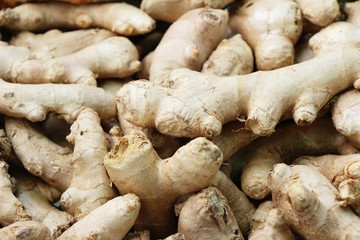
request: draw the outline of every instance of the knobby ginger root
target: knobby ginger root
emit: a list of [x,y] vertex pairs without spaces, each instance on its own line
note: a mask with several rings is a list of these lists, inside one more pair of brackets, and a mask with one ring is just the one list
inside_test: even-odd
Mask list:
[[207,74],[213,74],[217,76],[224,76],[241,75],[251,73],[253,70],[253,60],[254,62],[252,51],[248,44],[245,42],[240,34],[237,34],[229,39],[225,39],[220,42],[216,49],[210,56],[203,66],[201,72]]
[[43,224],[39,222],[33,221],[19,221],[17,222],[12,224],[6,227],[0,229],[0,239],[13,240],[35,240],[33,239],[40,240],[50,240],[51,238],[50,233],[46,226]]
[[153,30],[155,26],[155,21],[143,11],[131,5],[124,3],[112,3],[92,4],[76,5],[64,3],[49,2],[51,3],[29,3],[23,4],[14,8],[8,8],[0,10],[0,26],[13,30],[20,31],[42,31],[57,28],[70,28],[74,29],[83,28],[98,27],[108,29],[121,35],[127,36],[147,33]]
[[[112,77],[121,78],[129,76],[140,70],[141,65],[136,47],[125,37],[112,37],[87,47],[69,55],[53,58],[49,60],[43,59],[36,59],[33,53],[27,49],[22,47],[6,46],[0,46],[1,58],[6,59],[3,63],[0,69],[0,77],[7,81],[22,83],[81,83],[96,86],[96,78],[108,78]],[[12,56],[10,59],[8,56]]]
[[16,194],[17,198],[21,201],[24,206],[31,214],[32,220],[37,221],[42,223],[49,229],[51,238],[54,239],[57,237],[73,223],[73,217],[69,214],[56,208],[52,204],[60,198],[61,192],[42,181],[41,180],[23,172],[16,175]]
[[179,217],[178,224],[178,232],[184,234],[185,238],[190,240],[205,239],[232,240],[240,240],[244,239],[237,224],[237,222],[231,209],[227,202],[226,198],[222,195],[220,191],[213,187],[209,187],[202,190],[201,192],[191,196],[183,202],[178,202],[175,208]]
[[219,148],[205,138],[198,138],[193,140],[186,145],[182,147],[170,158],[164,160],[159,157],[148,139],[143,135],[126,135],[120,138],[116,146],[105,156],[104,163],[111,180],[122,194],[129,193],[135,193],[141,200],[142,205],[140,213],[135,225],[136,230],[149,230],[154,238],[165,237],[175,232],[176,226],[176,221],[173,206],[175,204],[177,197],[199,190],[210,185],[219,170],[222,160],[222,154]]
[[241,172],[241,188],[247,196],[256,199],[262,199],[270,194],[267,178],[269,172],[275,164],[283,162],[290,163],[300,156],[307,155],[319,155],[331,153],[337,153],[340,149],[345,140],[334,128],[329,118],[320,118],[312,124],[308,126],[300,127],[290,123],[279,125],[276,132],[270,136],[265,138],[259,139],[242,150],[241,154],[237,155],[237,160],[244,161]]
[[[22,4],[30,2],[40,2],[44,0],[3,0],[0,6],[1,7],[2,5],[8,7],[13,7]],[[100,2],[112,2],[115,0],[54,0],[52,1],[67,2],[75,4],[93,3]]]
[[135,75],[140,79],[149,79],[150,73],[150,68],[152,63],[152,59],[154,54],[154,51],[153,51],[149,53],[141,60],[141,70]]
[[77,117],[83,108],[90,108],[95,110],[99,115],[101,119],[108,119],[116,116],[116,107],[113,95],[106,93],[103,89],[79,84],[73,84],[69,85],[63,84],[40,84],[36,85],[32,84],[20,84],[8,83],[0,79],[0,113],[7,116],[28,118],[31,121],[35,122],[44,120],[48,112],[54,112],[63,117],[68,122],[73,122]]
[[169,27],[153,54],[152,61],[149,72],[149,80],[154,82],[163,86],[169,86],[173,85],[169,78],[170,73],[173,69],[185,67],[193,70],[200,71],[203,64],[221,40],[225,37],[228,21],[228,12],[223,10],[205,8],[201,8],[190,11],[185,14]]
[[360,27],[360,2],[358,1],[354,1],[356,2],[346,2],[344,8],[344,10],[347,16],[347,22],[349,22],[353,24],[358,27]]
[[85,217],[74,224],[59,237],[58,240],[96,239],[102,239],[115,240],[122,239],[132,227],[139,213],[140,207],[140,200],[135,194],[128,194],[114,198],[94,210]]
[[268,70],[275,69],[293,64],[294,60],[294,46],[302,32],[302,21],[300,8],[294,1],[290,0],[273,1],[271,0],[247,0],[237,9],[235,13],[230,16],[230,24],[232,31],[242,34],[245,41],[250,45],[254,52],[257,70]]
[[176,233],[172,235],[171,235],[164,239],[165,240],[186,240],[184,234],[180,233]]
[[150,232],[146,230],[142,231],[137,231],[131,232],[126,235],[123,240],[150,240]]
[[14,195],[12,191],[13,185],[10,179],[10,175],[8,173],[8,165],[4,161],[0,159],[0,202],[1,200],[0,209],[0,223],[3,227],[19,221],[31,220],[31,216],[29,212],[25,209],[23,205]]
[[206,75],[186,69],[177,69],[172,71],[170,79],[173,84],[171,88],[164,88],[147,81],[135,81],[124,86],[117,94],[117,104],[120,114],[127,120],[136,125],[149,128],[156,127],[160,132],[170,135],[192,137],[201,136],[212,137],[220,134],[222,124],[235,120],[239,118],[246,120],[246,126],[259,135],[270,135],[281,117],[288,118],[292,116],[298,125],[308,125],[316,119],[319,110],[336,94],[352,85],[359,86],[360,68],[360,33],[354,25],[344,22],[337,22],[325,28],[311,38],[309,44],[315,55],[313,59],[297,64],[270,71],[258,71],[250,74],[230,77],[218,77]]
[[249,240],[273,239],[280,240],[296,240],[295,235],[291,231],[288,226],[285,220],[284,212],[280,209],[274,207],[272,201],[265,201],[259,205],[252,217],[251,228],[251,232],[249,236]]
[[4,129],[0,129],[0,159],[3,160],[11,165],[17,166],[21,166],[21,164],[18,160],[12,148],[11,142],[9,138],[7,137],[5,132]]
[[194,0],[196,1],[190,0],[143,0],[141,3],[141,9],[146,12],[152,17],[158,20],[162,20],[168,22],[174,22],[187,12],[194,9],[204,7],[217,8],[221,9],[235,0]]
[[337,203],[336,196],[338,192],[328,179],[319,172],[307,166],[299,165],[288,166],[284,164],[277,164],[271,172],[269,176],[269,183],[272,193],[272,197],[275,207],[282,209],[287,222],[292,229],[301,235],[305,239],[331,240],[360,239],[360,218],[354,214],[350,208],[341,206]]
[[103,29],[93,29],[79,30],[66,32],[62,32],[56,29],[52,29],[43,34],[36,34],[26,31],[21,32],[15,36],[11,38],[10,43],[12,45],[25,47],[33,53],[37,59],[49,58],[63,56],[71,54],[91,45],[102,41],[108,38],[115,36],[113,32]]

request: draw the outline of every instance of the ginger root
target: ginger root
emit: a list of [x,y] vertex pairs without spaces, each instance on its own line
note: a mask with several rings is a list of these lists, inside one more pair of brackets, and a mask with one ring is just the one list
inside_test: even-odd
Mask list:
[[46,226],[40,222],[32,221],[28,220],[30,221],[19,221],[12,224],[6,227],[0,229],[0,239],[13,240],[47,240],[51,239],[50,233]]
[[[310,45],[316,57],[305,62],[270,71],[258,71],[250,74],[230,77],[218,77],[206,75],[186,69],[177,69],[172,71],[170,78],[172,84],[171,88],[165,88],[158,86],[151,82],[141,80],[126,84],[117,94],[116,102],[120,113],[126,120],[138,126],[149,128],[155,127],[161,132],[167,135],[192,137],[201,136],[211,137],[219,135],[223,124],[240,118],[246,120],[246,126],[259,135],[270,135],[281,118],[288,118],[292,116],[298,125],[307,125],[312,123],[316,118],[320,109],[336,94],[352,85],[359,87],[360,65],[358,60],[360,56],[360,33],[354,25],[344,22],[337,22],[320,31],[310,39]],[[317,72],[316,76],[312,72]]]
[[29,3],[23,4],[14,8],[7,8],[0,10],[0,26],[13,30],[20,31],[42,31],[57,28],[70,28],[74,29],[96,27],[105,28],[121,35],[128,36],[148,33],[154,29],[155,25],[155,21],[144,12],[137,8],[126,3],[109,3],[95,4],[75,5],[67,3],[62,3],[50,2],[48,3]]
[[360,2],[358,1],[354,1],[356,2],[346,2],[344,8],[344,10],[347,16],[347,20],[346,21],[351,23],[358,27],[360,27]]

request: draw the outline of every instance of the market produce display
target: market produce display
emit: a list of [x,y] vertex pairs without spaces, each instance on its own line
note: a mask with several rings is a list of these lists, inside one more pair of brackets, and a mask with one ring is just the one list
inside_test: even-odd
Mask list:
[[0,149],[0,239],[73,240],[101,239],[120,240],[358,240],[360,236],[360,1],[348,0],[174,0],[138,0],[134,1],[98,0],[2,0],[0,4]]

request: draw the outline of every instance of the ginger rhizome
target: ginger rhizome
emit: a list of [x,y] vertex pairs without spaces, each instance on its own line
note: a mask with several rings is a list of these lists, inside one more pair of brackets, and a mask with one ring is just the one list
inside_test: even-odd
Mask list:
[[254,60],[252,51],[248,44],[245,42],[240,34],[236,34],[236,35],[228,39],[222,40],[214,52],[212,52],[210,56],[204,64],[202,68],[201,72],[207,74],[212,74],[218,76],[225,76],[240,75],[247,74],[252,72],[254,67],[253,64]]
[[360,238],[360,218],[348,207],[344,207],[338,204],[336,197],[338,193],[336,189],[327,178],[317,171],[307,166],[299,165],[288,166],[284,163],[275,165],[269,176],[269,185],[271,189],[273,202],[275,207],[281,209],[284,213],[286,221],[292,229],[305,239],[334,240],[356,239]]
[[173,84],[169,78],[171,70],[178,68],[188,68],[193,70],[200,71],[203,64],[221,40],[225,37],[228,21],[228,12],[223,10],[206,8],[201,8],[190,11],[185,14],[169,27],[153,54],[149,71],[149,80],[154,82],[163,86],[169,86]]
[[[125,85],[117,94],[117,103],[120,114],[127,120],[136,125],[149,128],[156,127],[160,132],[171,135],[192,137],[201,136],[212,137],[220,134],[222,124],[240,118],[246,119],[246,126],[259,135],[270,135],[281,118],[288,118],[292,116],[298,125],[307,125],[313,122],[316,118],[320,109],[336,94],[352,85],[359,86],[356,80],[360,77],[359,57],[360,35],[356,27],[349,23],[343,22],[337,22],[319,32],[310,39],[310,45],[315,54],[313,59],[294,65],[270,71],[260,71],[245,75],[228,77],[218,77],[206,75],[186,69],[179,69],[173,70],[169,80],[173,82],[172,88],[164,88],[147,81],[136,81]],[[319,72],[315,75],[311,72]]]
[[191,196],[187,199],[177,203],[175,208],[179,217],[178,224],[178,232],[184,234],[185,238],[190,240],[205,239],[232,240],[240,240],[244,239],[240,231],[235,217],[226,199],[219,190],[213,187],[209,187],[202,190],[201,192]]
[[70,28],[74,29],[96,27],[105,28],[121,35],[128,36],[147,33],[153,30],[155,26],[155,21],[149,15],[137,8],[126,3],[110,3],[94,4],[76,5],[65,3],[60,3],[50,2],[48,3],[29,3],[23,4],[14,8],[7,8],[0,10],[0,26],[11,30],[22,31],[43,31],[56,28]]
[[104,163],[110,178],[121,194],[130,193],[136,194],[141,200],[142,205],[139,216],[135,224],[136,230],[150,230],[153,237],[166,237],[175,232],[176,226],[176,220],[173,207],[176,201],[177,197],[196,191],[198,191],[205,187],[210,186],[219,169],[222,162],[222,154],[219,148],[205,138],[198,138],[193,140],[186,145],[180,148],[171,158],[165,159],[161,159],[153,148],[149,140],[143,135],[126,135],[120,138],[116,146],[105,156]]
[[158,20],[162,20],[168,22],[174,22],[187,12],[194,9],[199,8],[205,7],[221,9],[235,1],[233,0],[195,0],[197,1],[189,0],[143,0],[141,3],[141,9],[147,13],[153,18]]
[[102,239],[115,240],[122,239],[132,227],[139,213],[140,207],[140,200],[135,194],[126,194],[126,195],[117,197],[112,199],[95,209],[89,214],[74,224],[59,237],[56,239],[61,240],[94,239]]
[[108,38],[116,36],[113,32],[103,29],[89,29],[72,31],[66,32],[62,32],[56,29],[51,30],[43,34],[36,34],[26,31],[21,32],[15,36],[11,38],[9,45],[26,47],[28,49],[34,54],[36,59],[43,58],[49,58],[68,55],[78,51],[93,44],[98,43]]
[[293,64],[294,60],[294,46],[302,32],[302,20],[300,8],[294,1],[288,0],[275,1],[269,0],[248,0],[243,2],[241,6],[237,9],[235,13],[230,16],[230,25],[233,32],[240,33],[246,42],[250,45],[254,52],[257,70],[268,70],[275,69]]
[[19,221],[7,226],[0,229],[0,239],[13,240],[35,240],[33,239],[40,240],[50,240],[51,238],[50,233],[47,227],[43,224],[39,222],[30,220],[28,221]]
[[[36,59],[34,54],[29,50],[23,47],[7,46],[0,46],[1,58],[6,59],[3,63],[0,69],[0,77],[9,82],[26,83],[79,83],[96,86],[96,79],[115,77],[120,78],[127,77],[140,70],[141,65],[136,47],[125,37],[112,37],[87,47],[69,55],[56,57],[49,60],[45,59]],[[9,54],[13,57],[8,58]]]
[[344,8],[344,10],[347,16],[347,20],[346,21],[351,23],[358,27],[360,27],[360,15],[359,17],[360,11],[360,2],[358,1],[354,1],[356,2],[346,2]]

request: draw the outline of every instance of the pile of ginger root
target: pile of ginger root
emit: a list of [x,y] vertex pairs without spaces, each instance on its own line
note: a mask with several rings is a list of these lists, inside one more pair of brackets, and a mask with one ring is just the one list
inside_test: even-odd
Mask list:
[[152,0],[130,1],[94,0],[2,0],[0,4],[0,160],[0,239],[48,239],[200,240],[261,240],[265,239],[282,240],[302,239],[317,240],[335,240],[360,239],[360,1],[330,0],[309,1],[301,0]]

